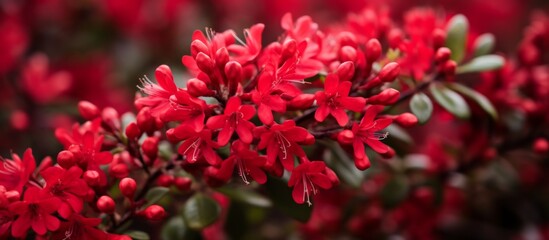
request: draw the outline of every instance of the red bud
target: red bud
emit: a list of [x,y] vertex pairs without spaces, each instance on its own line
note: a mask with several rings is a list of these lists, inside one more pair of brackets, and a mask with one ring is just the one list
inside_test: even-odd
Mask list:
[[377,39],[373,38],[368,41],[366,45],[366,58],[369,64],[370,63],[371,63],[378,59],[381,55],[382,48],[380,43]]
[[143,151],[143,152],[148,158],[152,160],[156,159],[156,158],[158,154],[158,145],[159,141],[158,138],[154,137],[147,137],[143,142],[141,147]]
[[443,68],[444,73],[450,76],[454,76],[456,72],[457,67],[457,63],[456,62],[452,60],[449,60],[445,62]]
[[119,164],[115,164],[110,166],[109,171],[110,175],[118,179],[121,179],[127,177],[129,174],[129,170],[126,164],[121,163]]
[[369,104],[376,105],[390,105],[394,103],[398,100],[400,96],[400,92],[398,90],[391,88],[389,88],[384,90],[380,93],[374,96],[367,99],[367,103]]
[[395,80],[396,78],[400,73],[400,67],[398,63],[394,62],[390,62],[383,67],[379,73],[378,76],[382,82],[391,82]]
[[136,117],[136,122],[139,129],[150,134],[156,130],[155,121],[154,117],[151,114],[150,108],[148,107],[143,107],[138,113]]
[[64,151],[59,152],[57,156],[57,163],[62,167],[66,169],[68,169],[76,164],[76,160],[73,153],[72,152],[67,150],[62,150]]
[[100,181],[100,177],[98,172],[94,170],[88,170],[83,174],[83,178],[89,186],[95,186],[99,185]]
[[214,62],[209,56],[202,52],[201,52],[197,54],[196,59],[196,63],[199,69],[205,73],[209,74],[212,73],[213,73],[214,67]]
[[449,60],[451,55],[451,51],[449,48],[445,47],[442,47],[438,49],[435,55],[435,61],[439,63],[441,63]]
[[403,34],[401,30],[396,29],[392,29],[388,34],[387,39],[388,37],[389,46],[392,48],[398,48],[401,43],[402,43],[403,39]]
[[152,205],[148,207],[143,211],[143,215],[149,220],[154,221],[162,220],[166,215],[164,208],[158,205]]
[[204,81],[194,78],[187,81],[187,90],[189,94],[195,97],[206,96],[213,96],[214,92],[210,89],[208,87]]
[[191,54],[193,58],[196,58],[199,52],[200,53],[205,53],[209,52],[209,50],[208,48],[202,41],[198,40],[194,40],[191,44]]
[[111,214],[114,213],[115,207],[115,203],[113,199],[111,197],[104,195],[99,198],[96,205],[97,205],[98,210],[103,213]]
[[350,46],[354,48],[358,47],[357,46],[357,39],[355,35],[353,33],[349,32],[342,32],[338,34],[338,40],[340,44],[340,46]]
[[112,128],[115,129],[120,129],[121,125],[120,119],[119,118],[119,114],[114,108],[110,107],[105,107],[107,108],[104,108],[101,114],[102,118],[103,121]]
[[130,178],[124,178],[120,181],[119,186],[119,188],[122,194],[129,199],[133,199],[136,189],[136,182],[134,179]]
[[349,46],[345,46],[341,48],[339,52],[339,58],[341,62],[349,61],[354,62],[357,60],[357,50],[354,48]]
[[340,81],[350,81],[354,75],[355,71],[355,67],[353,62],[349,61],[346,61],[338,66],[336,73],[338,74]]
[[83,118],[87,120],[91,120],[99,116],[100,112],[100,110],[95,105],[90,102],[86,101],[80,101],[78,104],[78,109],[80,114]]
[[396,123],[404,127],[412,127],[416,125],[417,125],[418,121],[417,117],[414,114],[410,113],[405,113],[398,115],[394,120]]
[[435,49],[437,49],[444,46],[445,45],[446,37],[446,33],[444,30],[440,29],[435,29],[433,32],[433,45]]
[[160,186],[165,187],[169,187],[173,184],[174,180],[173,176],[164,174],[160,176],[159,176],[156,181],[157,185]]
[[125,133],[128,139],[137,139],[142,134],[141,131],[137,125],[136,122],[132,122],[126,126]]
[[229,54],[228,50],[224,47],[223,47],[219,49],[218,49],[215,56],[215,61],[217,65],[217,67],[222,68],[229,62],[230,58],[229,59]]
[[190,190],[192,184],[192,180],[190,178],[184,177],[176,177],[174,180],[174,184],[178,189],[182,191],[186,191]]

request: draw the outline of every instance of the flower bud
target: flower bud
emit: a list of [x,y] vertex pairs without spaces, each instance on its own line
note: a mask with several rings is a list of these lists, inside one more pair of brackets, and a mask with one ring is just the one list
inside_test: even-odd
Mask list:
[[417,117],[414,114],[410,113],[405,113],[398,115],[394,120],[396,123],[404,127],[412,127],[416,125],[417,125],[418,121]]
[[214,67],[214,62],[209,56],[202,52],[201,52],[197,54],[196,59],[196,63],[199,69],[205,73],[209,74],[212,73],[213,73]]
[[242,77],[242,67],[239,62],[233,61],[229,61],[225,66],[224,70],[228,81],[229,87],[229,95],[232,95],[231,96],[235,94],[238,86],[241,81]]
[[435,58],[435,62],[441,63],[449,60],[451,55],[451,51],[449,48],[445,47],[441,47],[436,51]]
[[381,55],[382,48],[380,43],[377,39],[373,38],[369,40],[366,45],[366,58],[369,64],[370,63],[371,63],[378,59]]
[[152,116],[151,111],[149,107],[143,107],[138,113],[136,117],[136,122],[139,129],[150,134],[156,130],[155,121],[154,117]]
[[192,57],[196,59],[199,52],[200,53],[205,53],[209,52],[207,45],[205,45],[202,41],[198,40],[194,40],[191,44],[191,53]]
[[192,180],[190,178],[184,177],[176,177],[174,180],[174,185],[181,191],[186,191],[190,190],[192,184]]
[[120,163],[119,164],[115,164],[110,166],[109,171],[110,175],[118,179],[121,179],[127,177],[129,174],[129,170],[126,164]]
[[389,88],[384,90],[380,93],[367,99],[367,103],[373,105],[390,105],[394,103],[398,100],[400,96],[400,92],[398,90],[391,88]]
[[215,61],[217,65],[218,68],[222,68],[228,63],[230,59],[228,50],[224,47],[223,47],[219,49],[218,49],[215,56]]
[[158,186],[166,187],[170,187],[173,184],[174,180],[173,176],[164,174],[162,175],[161,175],[157,178],[156,182]]
[[88,188],[88,189],[83,199],[87,202],[91,202],[94,201],[95,197],[95,192],[92,188]]
[[211,96],[214,94],[213,90],[209,89],[205,82],[201,80],[194,78],[187,81],[187,90],[190,95],[194,97],[207,96]]
[[108,108],[104,108],[101,114],[102,120],[109,126],[114,129],[120,129],[121,125],[120,119],[119,118],[119,114],[115,109],[111,107],[106,107]]
[[300,94],[287,103],[287,107],[288,107],[291,109],[305,109],[310,107],[313,103],[315,99],[314,96],[314,94]]
[[126,177],[121,180],[119,184],[119,188],[122,194],[123,195],[129,199],[133,199],[136,189],[136,182],[134,179]]
[[534,142],[533,148],[534,152],[535,152],[539,154],[546,154],[548,151],[549,153],[549,143],[546,139],[542,138],[537,138]]
[[350,130],[344,130],[338,133],[337,139],[340,144],[349,144],[353,143],[354,139],[354,133]]
[[88,170],[84,172],[83,177],[83,178],[89,186],[95,186],[99,185],[100,181],[100,177],[98,172],[94,170]]
[[87,120],[91,120],[99,116],[100,114],[100,112],[97,106],[96,107],[93,103],[86,101],[80,101],[78,104],[78,110],[80,114],[83,118]]
[[355,158],[355,166],[360,170],[364,170],[368,169],[371,165],[371,164],[368,158],[363,158],[359,159]]
[[433,45],[435,49],[437,49],[444,46],[445,45],[446,37],[446,33],[444,30],[440,29],[435,29],[433,32]]
[[143,211],[143,215],[149,220],[154,221],[162,220],[166,215],[164,208],[158,205],[152,205],[148,207]]
[[356,36],[353,33],[345,31],[340,33],[339,33],[337,37],[339,42],[340,46],[350,46],[356,48],[357,46],[357,40]]
[[176,142],[180,141],[180,138],[176,136],[175,131],[175,129],[173,128],[171,128],[166,131],[166,137],[168,141],[172,142]]
[[449,60],[444,63],[443,70],[446,75],[453,76],[455,75],[457,67],[457,63],[456,62],[452,60]]
[[111,197],[104,195],[99,198],[96,205],[99,211],[103,213],[111,214],[114,213],[115,207],[115,203],[113,199]]
[[62,150],[64,151],[59,152],[57,156],[57,163],[62,167],[66,169],[68,169],[76,164],[76,160],[73,153],[72,152],[67,150]]
[[341,48],[339,52],[339,58],[341,62],[349,61],[354,62],[357,60],[357,50],[354,48],[349,46],[345,46]]
[[353,62],[349,61],[348,61],[339,65],[336,71],[337,75],[338,74],[340,81],[350,81],[354,75],[355,71],[355,67]]
[[142,134],[141,131],[137,125],[136,122],[132,122],[126,126],[125,133],[128,139],[132,139],[133,140],[138,138]]
[[302,143],[304,145],[310,145],[315,143],[315,137],[311,134],[307,134],[306,138],[305,139]]
[[398,76],[400,73],[400,67],[398,63],[394,62],[390,62],[383,67],[379,73],[378,76],[382,82],[391,82],[395,80]]
[[156,159],[156,158],[158,154],[158,145],[159,141],[158,138],[154,137],[147,137],[143,142],[141,147],[143,151],[143,152],[148,158],[152,160]]

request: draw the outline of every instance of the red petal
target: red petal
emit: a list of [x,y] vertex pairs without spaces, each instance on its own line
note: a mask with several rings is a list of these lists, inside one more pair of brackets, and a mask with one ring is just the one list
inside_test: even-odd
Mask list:
[[389,150],[387,146],[380,141],[378,140],[370,139],[366,139],[366,142],[368,145],[370,147],[375,151],[381,154],[385,153]]
[[353,143],[354,154],[355,158],[360,159],[364,158],[366,157],[364,145],[359,139],[355,139],[355,140]]
[[258,116],[261,121],[262,122],[267,125],[271,125],[273,122],[274,121],[273,116],[271,110],[272,109],[264,104],[260,104],[258,110]]
[[16,219],[12,225],[12,233],[13,237],[17,237],[21,238],[24,237],[27,231],[31,226],[31,224],[32,220],[30,212],[25,214],[21,215]]
[[228,101],[225,109],[224,112],[225,115],[229,115],[238,111],[238,110],[241,105],[241,101],[239,97],[231,97]]
[[309,176],[314,184],[324,189],[329,189],[332,187],[332,183],[328,177],[326,175],[318,173],[311,173],[313,174],[309,174]]
[[303,181],[298,181],[296,185],[294,187],[292,192],[292,196],[294,201],[299,204],[303,204],[304,202],[304,194]]
[[320,105],[315,113],[315,120],[319,122],[323,122],[330,113],[330,109],[327,104],[322,104],[324,105]]
[[351,88],[352,83],[349,81],[344,81],[339,84],[338,89],[339,96],[345,97],[348,96]]
[[234,131],[234,130],[231,126],[227,125],[219,132],[218,139],[218,141],[219,145],[223,146],[227,144],[229,141]]
[[47,229],[51,231],[54,231],[58,229],[60,225],[60,223],[59,219],[50,215],[47,215],[45,218],[45,224]]
[[216,115],[218,116],[213,116],[209,118],[208,119],[206,125],[209,128],[213,130],[221,128],[226,125],[227,121],[227,116],[225,115]]
[[338,90],[339,80],[336,74],[329,74],[326,79],[325,81],[324,88],[326,93],[329,94],[334,94]]
[[351,111],[357,112],[361,112],[363,109],[365,105],[366,101],[364,98],[360,97],[343,97],[341,98],[340,99],[340,104],[346,109],[353,110]]
[[349,119],[347,113],[342,109],[333,109],[331,112],[331,114],[336,120],[340,126],[344,126],[348,123]]
[[251,126],[252,124],[248,122],[240,122],[237,126],[236,131],[242,142],[249,144],[253,141],[253,136],[251,130]]

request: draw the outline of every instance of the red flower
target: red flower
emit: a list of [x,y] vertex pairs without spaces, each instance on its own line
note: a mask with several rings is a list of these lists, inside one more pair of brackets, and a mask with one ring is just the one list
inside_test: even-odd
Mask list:
[[172,96],[170,100],[172,105],[163,117],[162,120],[165,121],[181,121],[181,125],[187,125],[191,127],[196,131],[200,131],[204,126],[205,112],[204,112],[207,106],[205,101],[197,98],[192,97],[186,90],[179,90]]
[[332,115],[337,121],[340,126],[346,125],[349,119],[345,109],[348,109],[356,112],[360,112],[364,108],[366,101],[363,97],[348,97],[352,83],[348,81],[340,82],[337,74],[329,74],[326,79],[324,86],[325,91],[320,91],[315,94],[318,106],[319,106],[315,114],[315,119],[320,122],[324,121],[328,115]]
[[333,186],[332,182],[326,173],[327,168],[324,162],[320,161],[304,161],[292,171],[292,173],[287,186],[293,187],[292,196],[295,202],[299,204],[303,204],[306,200],[309,206],[312,205],[311,200],[311,194],[315,195],[318,191],[316,186],[320,187],[324,189],[328,189]]
[[176,93],[178,89],[174,82],[173,76],[170,68],[166,65],[161,65],[155,70],[155,75],[158,85],[151,82],[148,78],[142,79],[143,86],[139,88],[145,93],[149,96],[143,97],[136,100],[136,104],[138,105],[151,107],[151,114],[156,117],[159,117],[171,108],[170,97]]
[[50,73],[48,58],[42,54],[36,54],[30,58],[23,70],[21,82],[23,83],[24,90],[33,98],[33,100],[39,103],[47,103],[53,101],[65,91],[69,89],[72,80],[70,75],[66,71],[61,71],[53,73]]
[[242,141],[249,144],[253,139],[252,130],[255,125],[249,121],[255,114],[255,110],[253,106],[249,105],[242,105],[239,97],[231,97],[227,103],[223,115],[214,116],[209,118],[206,124],[209,129],[217,129],[222,128],[218,136],[218,141],[219,145],[223,146],[227,144],[235,130]]
[[352,132],[354,138],[352,142],[354,151],[355,164],[358,169],[364,170],[368,168],[370,164],[368,157],[365,152],[364,144],[368,145],[371,148],[378,153],[382,154],[387,152],[390,149],[380,141],[387,137],[388,133],[379,133],[377,132],[387,127],[392,123],[392,119],[378,119],[374,121],[374,119],[378,112],[377,109],[369,108],[366,112],[360,123],[354,123],[352,127]]
[[236,56],[235,60],[242,64],[252,61],[258,56],[261,51],[262,37],[262,33],[264,29],[264,24],[255,24],[249,29],[244,29],[244,34],[246,38],[246,45],[244,46],[234,44],[227,47],[229,51],[235,54]]
[[221,164],[221,168],[219,170],[219,175],[221,179],[228,179],[231,177],[235,167],[238,167],[238,173],[242,180],[247,184],[249,184],[248,176],[257,182],[261,184],[265,183],[267,179],[265,172],[262,168],[266,162],[266,158],[260,155],[255,151],[249,150],[249,145],[237,140],[231,144],[231,155]]
[[51,167],[41,172],[41,174],[47,183],[45,189],[48,192],[52,195],[60,199],[62,203],[57,212],[64,218],[68,218],[73,213],[78,213],[82,210],[83,204],[82,198],[87,194],[88,187],[85,181],[81,177],[83,170],[76,166],[74,166],[67,170],[60,167]]
[[258,150],[266,149],[267,153],[267,160],[266,167],[272,167],[278,157],[285,169],[291,171],[294,167],[294,156],[305,157],[305,153],[299,144],[312,144],[314,141],[314,137],[304,128],[296,126],[294,120],[288,120],[281,124],[275,124],[270,127],[262,127],[256,128],[254,134],[260,137],[260,141],[258,144]]
[[15,190],[22,194],[23,188],[28,182],[36,167],[35,159],[32,154],[32,150],[30,148],[25,151],[22,161],[17,154],[12,154],[13,160],[0,158],[4,162],[0,166],[0,185],[4,186],[8,191]]
[[211,165],[218,165],[221,161],[220,157],[217,154],[214,149],[219,147],[218,144],[211,140],[212,134],[211,130],[207,129],[203,129],[202,131],[197,131],[185,125],[181,125],[171,130],[167,133],[174,137],[173,140],[184,140],[184,142],[179,146],[178,151],[181,154],[186,156],[186,160],[190,163],[194,163],[203,158]]
[[86,218],[78,214],[73,214],[68,220],[68,222],[63,222],[55,233],[52,234],[51,239],[107,239],[107,233],[96,228],[101,222],[101,218]]
[[58,229],[60,224],[60,220],[52,215],[60,206],[61,202],[58,198],[48,197],[48,194],[43,190],[36,187],[31,187],[26,190],[23,201],[15,202],[9,206],[9,210],[15,213],[19,217],[12,223],[12,236],[19,238],[24,237],[28,229],[31,228],[39,235],[43,235],[48,231],[46,230],[54,231]]
[[264,124],[269,125],[273,124],[274,120],[273,116],[272,111],[281,112],[286,112],[286,102],[282,99],[280,95],[274,91],[274,78],[272,74],[267,72],[263,72],[259,77],[257,90],[252,93],[252,99],[257,106],[258,104],[258,117]]
[[429,46],[424,41],[416,39],[411,39],[413,40],[403,42],[399,48],[403,53],[403,57],[398,60],[399,65],[401,69],[415,79],[415,80],[422,81],[426,71],[429,70],[432,64],[434,54],[434,50]]

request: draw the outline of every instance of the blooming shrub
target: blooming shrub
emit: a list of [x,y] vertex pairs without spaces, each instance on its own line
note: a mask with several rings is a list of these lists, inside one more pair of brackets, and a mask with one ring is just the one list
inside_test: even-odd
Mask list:
[[[185,239],[200,236],[207,239],[252,237],[237,229],[235,219],[250,229],[261,221],[276,223],[282,219],[292,218],[302,222],[296,230],[303,237],[312,239],[351,236],[362,238],[381,238],[400,235],[410,239],[434,239],[444,236],[468,237],[459,233],[461,229],[475,229],[466,219],[474,219],[480,208],[512,191],[510,181],[525,187],[528,194],[543,181],[543,161],[549,151],[546,133],[549,73],[544,49],[549,45],[549,20],[543,13],[535,16],[514,56],[492,53],[495,43],[494,34],[471,32],[467,17],[458,13],[445,17],[432,8],[414,8],[404,13],[403,22],[391,19],[384,8],[367,8],[336,23],[324,26],[309,16],[295,17],[288,13],[281,18],[277,41],[265,41],[264,34],[273,30],[260,23],[245,28],[241,34],[233,30],[218,32],[209,29],[193,31],[188,53],[180,60],[189,75],[173,74],[180,66],[159,65],[152,76],[144,76],[137,88],[133,112],[126,106],[106,106],[111,100],[101,99],[77,102],[77,109],[82,121],[69,124],[60,119],[53,134],[63,148],[52,158],[48,157],[37,163],[32,149],[3,158],[0,167],[0,235],[4,238],[73,239]],[[20,88],[31,104],[47,105],[60,98],[81,75],[104,76],[101,70],[75,68],[70,72],[50,68],[46,55],[34,54],[20,66]],[[11,32],[11,38],[0,40],[14,48],[2,58],[2,73],[11,71],[29,41],[19,18],[7,16],[0,25],[0,30]],[[151,27],[145,19],[132,19],[129,13],[140,10],[122,11],[119,5],[107,1],[103,8],[118,26],[137,36]],[[13,128],[26,129],[32,116],[21,110],[11,115]],[[544,218],[538,223],[540,235],[546,236]],[[165,21],[174,21],[174,13],[168,10]],[[499,237],[499,233],[484,233],[481,238]],[[543,202],[546,189],[535,196]],[[470,198],[479,192],[486,193],[477,200]],[[171,0],[172,7],[185,3]],[[478,186],[469,190],[467,184]]]

